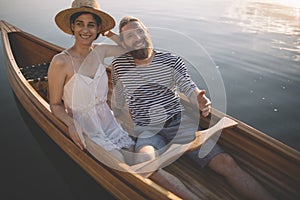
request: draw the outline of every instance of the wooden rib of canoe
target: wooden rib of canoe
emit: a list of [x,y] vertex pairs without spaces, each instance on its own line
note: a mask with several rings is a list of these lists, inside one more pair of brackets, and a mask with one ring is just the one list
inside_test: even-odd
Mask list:
[[[144,179],[135,173],[130,173],[109,168],[100,162],[87,151],[81,151],[70,139],[67,135],[67,127],[57,118],[50,111],[47,93],[47,70],[52,57],[64,49],[34,36],[4,21],[1,21],[1,27],[3,43],[6,60],[6,70],[12,88],[17,97],[27,111],[37,123],[62,149],[103,187],[118,199],[177,199],[178,197],[152,181],[148,179]],[[300,199],[300,153],[294,149],[236,119],[234,119],[239,125],[223,130],[218,142],[229,154],[231,154],[241,167],[253,176],[270,192],[279,199]],[[198,195],[199,199],[243,199],[240,195],[229,186],[225,179],[207,168],[201,169],[195,163],[184,156],[166,167],[164,169],[178,177],[188,188]],[[201,118],[200,122],[202,126],[207,128],[209,124],[219,121],[224,114],[214,109],[209,118]],[[183,100],[185,106],[192,113],[196,112],[195,109],[190,108],[188,102]],[[99,155],[110,156],[103,151]],[[108,66],[107,72],[110,78],[110,69]],[[111,89],[111,80],[109,84]]]

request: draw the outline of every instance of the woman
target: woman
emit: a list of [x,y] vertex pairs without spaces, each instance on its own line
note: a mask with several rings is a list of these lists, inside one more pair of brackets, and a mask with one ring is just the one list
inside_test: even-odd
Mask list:
[[[126,153],[127,163],[133,164],[133,155],[120,150],[130,148],[134,143],[125,131],[116,122],[106,101],[108,89],[108,82],[105,68],[103,64],[104,58],[121,54],[126,52],[120,46],[102,45],[97,45],[92,42],[101,34],[113,28],[115,24],[113,18],[107,14],[99,10],[97,4],[94,0],[75,0],[72,5],[72,8],[64,10],[57,14],[55,19],[56,23],[60,29],[69,34],[73,34],[75,38],[75,42],[73,46],[54,57],[49,67],[48,76],[50,104],[51,111],[68,126],[69,134],[73,141],[83,150],[86,146],[84,139],[82,134],[86,134],[96,143],[115,156],[121,161],[125,161],[121,152]],[[176,194],[186,199],[195,199],[193,194],[175,177],[169,174],[160,168],[152,174],[149,178],[162,185]],[[92,147],[93,152],[97,152],[97,147]],[[113,36],[113,32],[109,32],[107,36]]]
[[134,144],[132,140],[116,121],[109,107],[106,102],[108,89],[108,80],[104,64],[104,58],[118,55],[124,53],[124,49],[119,46],[99,44],[93,43],[99,35],[113,28],[115,24],[114,20],[111,16],[104,12],[100,11],[98,3],[94,0],[75,0],[72,4],[72,8],[67,9],[60,12],[55,16],[55,21],[59,28],[66,33],[74,35],[75,41],[73,46],[62,52],[54,56],[51,62],[48,73],[50,105],[51,111],[68,126],[69,135],[76,145],[82,150],[87,147],[82,134],[87,134],[93,141],[117,157],[120,161],[125,161],[120,151],[121,148],[129,148]]

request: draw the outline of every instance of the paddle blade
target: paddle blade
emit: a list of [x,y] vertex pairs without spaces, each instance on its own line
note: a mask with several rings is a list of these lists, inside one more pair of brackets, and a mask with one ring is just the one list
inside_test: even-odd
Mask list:
[[208,129],[200,131],[198,131],[195,133],[196,137],[192,144],[190,146],[188,150],[190,151],[195,149],[198,148],[210,138],[217,133],[221,132],[223,129],[228,128],[234,126],[238,124],[237,122],[227,117],[223,117],[221,120],[212,127]]

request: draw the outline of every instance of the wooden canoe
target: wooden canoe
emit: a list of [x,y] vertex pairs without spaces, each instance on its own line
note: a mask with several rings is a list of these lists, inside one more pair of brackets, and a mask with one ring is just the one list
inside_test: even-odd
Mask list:
[[[45,132],[76,162],[86,171],[103,187],[118,199],[178,199],[178,197],[155,183],[148,179],[144,179],[136,174],[112,169],[101,163],[87,151],[82,151],[71,141],[67,135],[67,127],[50,112],[47,93],[47,70],[52,57],[63,50],[61,47],[52,44],[25,32],[14,26],[4,21],[1,21],[1,28],[6,60],[6,70],[12,88],[15,94],[27,111]],[[238,120],[234,119],[238,124],[237,126],[223,130],[220,138],[219,143],[227,152],[233,156],[240,166],[253,176],[269,191],[279,199],[300,199],[300,153],[286,145]],[[223,178],[212,171],[208,169],[200,169],[195,163],[184,156],[183,156],[164,169],[176,176],[191,190],[198,195],[199,199],[242,199],[242,197],[231,188]],[[200,122],[203,127],[208,127],[210,123],[216,123],[220,118],[226,115],[214,109],[209,118],[201,118]],[[196,112],[187,102],[183,100],[185,106],[192,114]],[[107,68],[107,72],[110,78],[110,68]],[[108,156],[104,151],[99,155]],[[111,89],[111,80],[109,84]]]

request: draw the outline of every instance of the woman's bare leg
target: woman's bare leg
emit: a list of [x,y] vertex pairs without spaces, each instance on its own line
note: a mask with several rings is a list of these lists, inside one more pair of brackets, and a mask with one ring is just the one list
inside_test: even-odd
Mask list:
[[[148,177],[156,183],[162,186],[176,195],[184,199],[192,200],[193,199],[199,199],[196,195],[191,192],[178,178],[162,169],[158,169],[158,170],[154,172],[141,174],[142,176],[146,178]],[[136,163],[139,163],[147,161],[155,158],[155,151],[154,147],[150,146],[143,146],[137,153],[141,156],[136,157]]]

